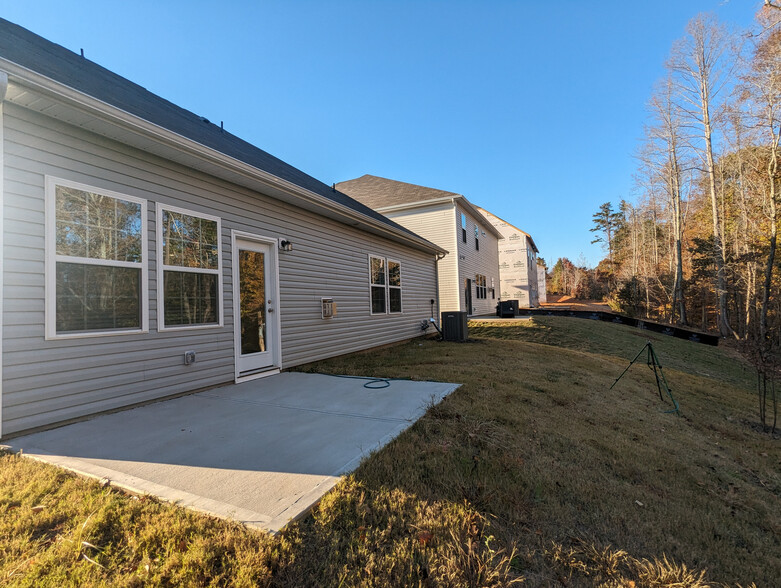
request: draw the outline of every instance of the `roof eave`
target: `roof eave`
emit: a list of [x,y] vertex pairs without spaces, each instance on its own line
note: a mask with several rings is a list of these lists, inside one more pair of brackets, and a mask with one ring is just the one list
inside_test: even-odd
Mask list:
[[15,83],[57,98],[64,102],[78,107],[94,115],[99,115],[129,130],[217,164],[236,173],[250,177],[263,183],[311,202],[320,207],[334,211],[345,218],[368,226],[408,243],[418,249],[433,253],[447,253],[444,249],[420,237],[414,236],[324,197],[311,191],[179,134],[164,128],[73,88],[4,58],[0,56],[0,70],[8,74],[9,83]]
[[454,200],[459,200],[466,209],[474,216],[483,221],[484,224],[497,239],[501,239],[502,235],[484,215],[480,211],[477,206],[472,204],[464,195],[458,195]]
[[510,226],[517,231],[525,236],[530,242],[535,253],[539,254],[539,251],[531,235],[508,222],[500,217],[481,207],[477,207],[484,213],[489,214],[494,217],[506,224]]
[[376,211],[383,214],[390,212],[394,212],[416,208],[420,208],[453,202],[458,195],[453,196],[443,197],[439,198],[406,203],[383,207],[375,208]]

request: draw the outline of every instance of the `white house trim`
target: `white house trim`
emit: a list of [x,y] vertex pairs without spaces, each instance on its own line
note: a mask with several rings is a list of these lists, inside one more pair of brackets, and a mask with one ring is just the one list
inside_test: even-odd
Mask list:
[[5,163],[4,158],[4,127],[3,104],[8,86],[8,75],[4,71],[0,71],[0,438],[2,438],[3,386],[2,382],[3,360],[2,352],[3,350],[3,301],[4,297],[2,296],[4,280],[3,281],[4,263],[4,168]]

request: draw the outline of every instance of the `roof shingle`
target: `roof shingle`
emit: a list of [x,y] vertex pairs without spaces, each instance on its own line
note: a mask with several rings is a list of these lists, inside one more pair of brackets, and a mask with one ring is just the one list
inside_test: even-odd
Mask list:
[[367,174],[358,178],[336,184],[337,188],[366,205],[379,211],[387,207],[445,198],[455,198],[462,197],[460,194],[398,181]]

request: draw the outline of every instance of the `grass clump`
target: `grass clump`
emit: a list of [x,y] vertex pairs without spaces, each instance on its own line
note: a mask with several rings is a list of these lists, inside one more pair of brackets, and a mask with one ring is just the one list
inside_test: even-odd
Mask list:
[[665,337],[653,341],[683,416],[664,414],[650,369],[635,366],[612,392],[609,387],[646,341],[623,326],[549,316],[520,326],[470,325],[471,342],[461,344],[422,340],[303,366],[304,370],[339,374],[459,382],[461,387],[388,445],[373,454],[329,493],[309,516],[274,537],[146,499],[137,499],[38,463],[8,455],[0,457],[0,581],[9,585],[376,586],[503,586],[522,583],[532,586],[660,586],[781,585],[781,484],[777,441],[756,430],[750,374],[741,362],[725,350]]

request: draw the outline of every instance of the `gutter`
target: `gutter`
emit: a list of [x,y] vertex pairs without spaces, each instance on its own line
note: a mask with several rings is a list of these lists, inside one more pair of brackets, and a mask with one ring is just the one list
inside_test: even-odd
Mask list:
[[308,201],[318,206],[335,211],[346,218],[371,227],[381,232],[403,240],[419,249],[430,252],[441,253],[446,251],[422,238],[394,228],[378,220],[347,207],[281,178],[148,121],[8,60],[0,56],[0,68],[8,72],[7,77],[13,82],[56,98],[68,104],[79,108],[110,123],[119,124],[126,129],[152,138],[166,145],[195,156],[237,173],[249,179],[258,180],[291,195]]

